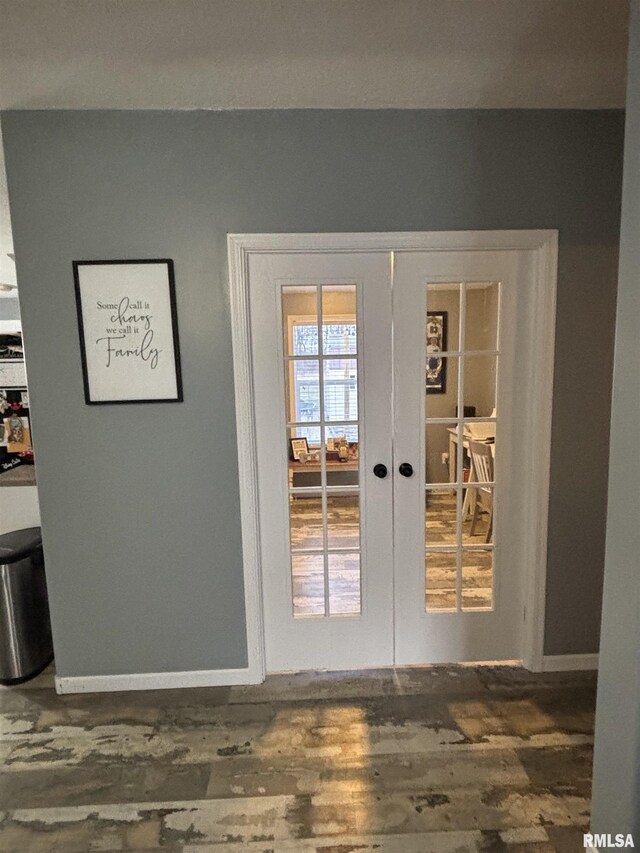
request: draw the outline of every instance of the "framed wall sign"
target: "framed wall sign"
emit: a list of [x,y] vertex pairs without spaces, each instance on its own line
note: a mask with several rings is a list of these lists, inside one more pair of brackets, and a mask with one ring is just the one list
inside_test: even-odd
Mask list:
[[181,376],[173,262],[168,259],[74,261],[73,265],[85,395],[86,404],[178,402],[183,400]]

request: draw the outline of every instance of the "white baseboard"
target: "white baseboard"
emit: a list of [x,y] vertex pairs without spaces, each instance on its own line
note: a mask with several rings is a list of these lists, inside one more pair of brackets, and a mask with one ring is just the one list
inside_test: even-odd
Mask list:
[[84,676],[55,676],[56,693],[61,694],[132,691],[226,686],[256,684],[261,683],[263,675],[256,670],[249,667],[238,669],[229,669],[149,673]]
[[598,654],[576,654],[574,655],[548,655],[543,657],[542,668],[542,672],[565,671],[598,670]]

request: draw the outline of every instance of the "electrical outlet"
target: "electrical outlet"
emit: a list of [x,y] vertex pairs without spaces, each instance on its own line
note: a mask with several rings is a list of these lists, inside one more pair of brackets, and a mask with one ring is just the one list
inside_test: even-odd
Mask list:
[[442,452],[441,456],[441,460],[443,465],[448,465],[449,459],[449,453],[447,452]]

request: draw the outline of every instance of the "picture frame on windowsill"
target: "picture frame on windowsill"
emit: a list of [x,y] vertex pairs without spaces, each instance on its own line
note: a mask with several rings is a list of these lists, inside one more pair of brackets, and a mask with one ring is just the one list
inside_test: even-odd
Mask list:
[[299,462],[303,453],[303,458],[307,458],[309,451],[308,443],[306,437],[296,438],[289,438],[289,455],[291,460]]

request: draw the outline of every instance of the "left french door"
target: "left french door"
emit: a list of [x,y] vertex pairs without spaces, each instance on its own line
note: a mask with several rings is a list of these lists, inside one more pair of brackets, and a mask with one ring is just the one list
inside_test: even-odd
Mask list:
[[391,255],[387,252],[322,254],[251,254],[249,262],[249,298],[257,453],[264,620],[267,670],[344,669],[391,665],[394,661],[392,436],[392,326]]

